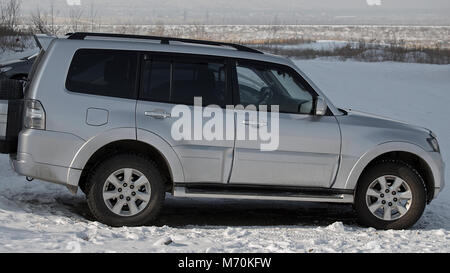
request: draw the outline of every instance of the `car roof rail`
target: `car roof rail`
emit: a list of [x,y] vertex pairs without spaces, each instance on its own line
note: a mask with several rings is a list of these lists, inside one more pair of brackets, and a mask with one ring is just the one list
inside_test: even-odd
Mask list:
[[127,34],[105,33],[78,32],[72,33],[66,33],[67,39],[78,40],[83,40],[87,37],[99,37],[122,38],[137,39],[156,40],[160,40],[162,44],[170,44],[170,41],[182,42],[186,43],[206,45],[217,46],[225,46],[232,47],[239,51],[242,51],[254,53],[263,54],[261,51],[245,46],[238,44],[223,42],[210,41],[202,40],[191,39],[181,38],[165,37],[161,36],[153,36],[139,35]]

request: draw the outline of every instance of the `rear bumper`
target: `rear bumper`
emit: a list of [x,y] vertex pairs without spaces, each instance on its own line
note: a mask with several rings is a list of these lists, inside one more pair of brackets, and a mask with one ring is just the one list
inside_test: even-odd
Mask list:
[[19,174],[25,176],[46,181],[63,185],[67,186],[72,192],[76,192],[77,187],[71,186],[69,182],[70,178],[76,173],[81,176],[81,170],[72,169],[67,167],[58,166],[47,164],[39,163],[35,162],[30,154],[24,153],[19,153],[15,154],[10,154],[10,162],[14,171]]
[[17,153],[10,155],[10,159],[13,169],[19,174],[33,178],[64,185],[74,194],[77,190],[77,186],[81,175],[82,169],[70,168],[73,158],[85,141],[74,135],[66,133],[42,130],[27,129],[23,129],[19,134]]

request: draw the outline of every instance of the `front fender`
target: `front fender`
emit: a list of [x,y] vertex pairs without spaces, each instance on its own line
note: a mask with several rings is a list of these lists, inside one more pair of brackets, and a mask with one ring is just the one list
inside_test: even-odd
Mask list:
[[405,142],[385,142],[368,151],[361,156],[353,166],[348,174],[349,175],[342,175],[341,178],[344,182],[343,188],[348,189],[355,189],[359,178],[366,166],[373,160],[377,157],[383,154],[390,152],[408,152],[414,154],[419,157],[427,163],[431,170],[433,174],[434,181],[440,181],[439,172],[439,167],[437,163],[432,158],[429,153],[419,146],[411,143]]

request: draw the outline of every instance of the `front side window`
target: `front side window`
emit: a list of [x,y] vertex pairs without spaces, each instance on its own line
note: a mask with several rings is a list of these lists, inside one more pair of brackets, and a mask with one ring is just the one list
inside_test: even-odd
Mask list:
[[140,97],[145,100],[178,104],[192,105],[194,101],[194,97],[201,97],[204,105],[209,105],[213,104],[221,106],[225,106],[226,86],[226,67],[224,63],[216,62],[166,60],[165,60],[154,60],[145,62],[143,70],[143,85]]
[[240,101],[244,106],[249,105],[279,105],[280,112],[289,113],[309,114],[312,112],[313,96],[297,78],[289,71],[279,68],[241,63],[237,63],[236,68]]
[[137,63],[137,59],[138,53],[131,51],[105,50],[89,49],[81,49],[76,52],[71,63],[66,81],[66,87],[69,91],[88,94],[106,96],[126,98],[135,98],[135,94]]

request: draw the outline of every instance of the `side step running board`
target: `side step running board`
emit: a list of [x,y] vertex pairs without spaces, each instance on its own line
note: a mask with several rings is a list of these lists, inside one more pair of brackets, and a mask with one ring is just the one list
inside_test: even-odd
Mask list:
[[353,203],[353,193],[334,192],[329,190],[317,191],[313,191],[305,189],[304,191],[300,189],[291,190],[287,189],[283,190],[276,189],[278,190],[251,188],[242,188],[236,187],[232,188],[224,187],[204,187],[198,186],[190,187],[185,184],[181,186],[175,185],[173,195],[177,197],[206,198],[216,198],[239,199],[270,200],[298,201],[317,202],[346,203]]

